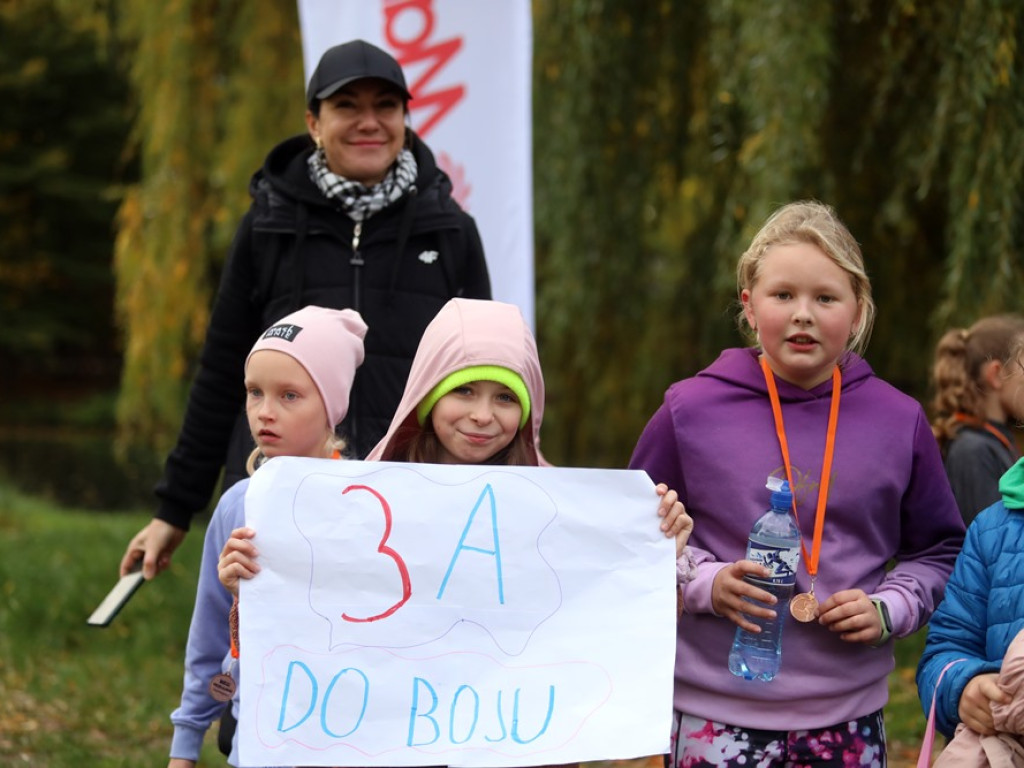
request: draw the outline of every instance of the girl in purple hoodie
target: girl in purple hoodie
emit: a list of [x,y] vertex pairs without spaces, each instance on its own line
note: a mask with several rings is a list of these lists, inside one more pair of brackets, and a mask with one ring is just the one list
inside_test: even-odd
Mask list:
[[[671,768],[706,766],[886,766],[882,711],[888,696],[887,677],[894,665],[892,637],[905,637],[924,625],[940,599],[965,531],[925,414],[917,402],[876,377],[860,353],[870,335],[875,309],[859,246],[831,208],[813,201],[787,204],[770,217],[737,264],[741,320],[755,342],[749,348],[725,350],[713,364],[693,377],[673,384],[639,439],[630,465],[677,490],[694,522],[695,578],[682,586],[683,611],[678,630]],[[744,558],[750,529],[766,508],[765,481],[768,476],[789,480],[802,543],[792,612],[744,577],[766,577],[766,569]],[[776,616],[784,623],[780,672],[769,683],[730,674],[728,658],[736,626],[757,633],[753,620]]]

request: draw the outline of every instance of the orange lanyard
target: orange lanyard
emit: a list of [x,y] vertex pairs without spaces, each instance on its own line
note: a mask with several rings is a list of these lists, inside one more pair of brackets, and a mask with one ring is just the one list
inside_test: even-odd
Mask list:
[[230,640],[230,652],[233,659],[239,659],[238,641],[239,629],[238,616],[239,604],[238,597],[235,595],[229,614]]
[[1010,453],[1012,457],[1016,458],[1018,454],[1015,446],[1013,446],[1007,436],[1000,431],[990,423],[963,412],[956,412],[953,417],[956,422],[985,430],[995,437]]
[[[829,418],[826,435],[826,442],[815,517],[811,554],[809,558],[801,535],[801,549],[806,566],[812,582],[812,587],[817,574],[825,516],[832,462],[833,459],[841,390],[841,373],[837,364],[832,371],[832,391]],[[793,493],[793,511],[798,523],[796,487],[793,482],[791,466],[780,401],[773,374],[763,354],[759,360],[766,380],[776,430],[788,482]]]

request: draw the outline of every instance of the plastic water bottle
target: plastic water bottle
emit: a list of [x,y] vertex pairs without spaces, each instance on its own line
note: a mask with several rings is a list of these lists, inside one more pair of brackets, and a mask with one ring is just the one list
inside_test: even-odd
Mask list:
[[766,578],[745,577],[747,582],[773,594],[778,602],[772,607],[776,612],[776,618],[770,619],[750,616],[746,617],[761,628],[761,633],[753,633],[737,627],[729,658],[729,669],[735,675],[748,680],[771,681],[779,671],[782,648],[782,631],[790,600],[793,595],[800,554],[800,535],[792,511],[792,494],[786,481],[771,476],[766,487],[770,490],[770,508],[754,525],[749,536],[746,559],[766,566],[772,574]]

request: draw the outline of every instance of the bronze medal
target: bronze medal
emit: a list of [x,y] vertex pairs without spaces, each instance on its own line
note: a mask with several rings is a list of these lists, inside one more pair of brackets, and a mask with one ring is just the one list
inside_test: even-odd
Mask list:
[[818,603],[813,593],[802,593],[797,595],[791,600],[790,607],[790,612],[795,619],[803,623],[808,623],[817,619],[819,614]]
[[213,677],[209,685],[209,694],[216,700],[222,702],[226,702],[231,700],[236,690],[236,684],[230,674],[221,673]]

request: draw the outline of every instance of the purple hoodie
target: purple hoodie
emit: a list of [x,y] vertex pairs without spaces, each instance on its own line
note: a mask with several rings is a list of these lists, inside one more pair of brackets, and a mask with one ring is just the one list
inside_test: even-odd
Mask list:
[[[780,674],[770,683],[746,681],[729,673],[727,659],[737,625],[712,613],[711,593],[714,576],[727,564],[744,559],[749,529],[768,506],[767,476],[786,477],[757,349],[729,349],[697,376],[673,384],[641,436],[630,465],[677,490],[695,524],[690,543],[698,563],[695,580],[683,586],[684,613],[679,623],[675,679],[675,709],[698,717],[751,728],[789,731],[824,727],[861,717],[884,707],[888,697],[887,674],[895,667],[891,640],[880,648],[845,642],[817,622],[802,624],[786,615]],[[920,404],[875,376],[866,361],[850,353],[845,359],[834,458],[815,592],[821,602],[837,591],[859,588],[888,605],[895,637],[907,636],[925,624],[939,601],[964,537],[964,526],[944,472],[938,447]],[[808,391],[777,379],[805,548],[810,552],[832,386],[830,380]],[[797,579],[797,593],[811,587],[802,557]]]

